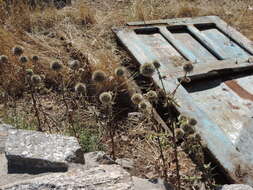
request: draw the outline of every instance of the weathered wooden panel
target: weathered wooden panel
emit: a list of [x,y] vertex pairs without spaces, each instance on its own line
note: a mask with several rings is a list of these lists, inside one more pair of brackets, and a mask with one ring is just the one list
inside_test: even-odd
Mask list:
[[[167,92],[172,92],[178,84],[179,78],[183,77],[182,65],[183,59],[194,62],[194,70],[191,74],[192,82],[185,86],[180,85],[176,94],[176,98],[179,104],[178,111],[190,117],[194,117],[198,120],[198,124],[195,129],[200,135],[213,155],[222,166],[231,178],[237,182],[246,183],[253,185],[253,142],[253,62],[251,62],[253,53],[253,43],[219,18],[215,16],[206,16],[208,17],[186,18],[138,22],[133,22],[122,28],[115,28],[114,31],[123,44],[140,64],[157,60],[161,63],[160,71],[166,78],[164,82]],[[157,85],[161,87],[158,75],[156,73],[153,78]],[[175,64],[174,57],[179,58],[179,62]]]

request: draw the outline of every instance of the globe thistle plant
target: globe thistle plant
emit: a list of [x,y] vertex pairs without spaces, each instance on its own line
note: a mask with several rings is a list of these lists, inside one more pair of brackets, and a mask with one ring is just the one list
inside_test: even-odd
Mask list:
[[39,75],[35,74],[31,76],[31,80],[32,84],[36,86],[37,85],[40,83],[41,83],[41,77]]
[[63,68],[63,64],[62,63],[58,61],[55,61],[50,64],[50,68],[54,71],[59,71]]
[[150,91],[146,94],[149,101],[152,102],[156,102],[158,100],[158,96],[156,92],[152,90]]
[[27,63],[29,59],[28,58],[27,56],[22,56],[19,58],[19,62],[22,64],[23,64]]
[[123,77],[125,74],[125,68],[123,67],[117,67],[115,70],[115,75],[118,77]]
[[194,130],[191,125],[187,124],[182,124],[181,127],[182,128],[186,135],[193,134],[194,132]]
[[37,55],[33,55],[32,57],[32,61],[33,63],[37,63],[39,61],[39,57]]
[[0,58],[0,63],[4,64],[8,62],[8,57],[4,55],[1,55]]
[[26,69],[26,75],[28,76],[32,76],[33,74],[33,70],[31,69]]
[[73,70],[77,70],[80,66],[80,61],[76,60],[73,60],[68,63],[69,67]]
[[152,77],[152,75],[153,75],[155,71],[155,67],[153,63],[146,63],[142,65],[141,64],[140,71],[140,72],[143,76],[148,77]]
[[143,100],[144,101],[142,101],[138,104],[138,108],[143,111],[149,110],[148,109],[149,106],[147,102]]
[[154,67],[157,69],[159,69],[161,65],[160,64],[156,59],[153,63]]
[[143,97],[140,93],[136,93],[132,95],[131,100],[134,104],[138,105],[143,99]]
[[175,135],[177,139],[177,140],[181,140],[184,136],[184,131],[182,129],[178,128],[176,128],[175,131]]
[[86,85],[82,83],[77,83],[75,86],[75,91],[76,93],[84,95],[86,92]]
[[98,83],[104,82],[106,80],[107,76],[105,72],[101,70],[96,70],[92,75],[92,80]]
[[25,49],[21,46],[16,46],[14,47],[13,47],[12,51],[15,56],[21,56],[23,54],[24,50]]
[[189,73],[192,72],[194,67],[193,68],[193,64],[189,63],[186,63],[183,67],[183,69],[185,73]]
[[197,120],[193,118],[189,118],[191,119],[188,119],[188,124],[192,126],[195,126],[197,124]]
[[111,104],[112,102],[112,94],[109,92],[104,92],[100,94],[99,99],[102,104],[107,105]]

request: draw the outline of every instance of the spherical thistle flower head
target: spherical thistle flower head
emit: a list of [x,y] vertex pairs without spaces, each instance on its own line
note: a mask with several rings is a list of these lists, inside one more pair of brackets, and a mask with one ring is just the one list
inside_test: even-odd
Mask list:
[[132,95],[131,100],[133,103],[137,105],[138,104],[143,100],[143,96],[139,93],[136,93]]
[[123,77],[125,74],[125,68],[123,67],[117,67],[115,70],[115,75],[118,77]]
[[54,71],[60,71],[63,67],[62,63],[58,61],[55,61],[50,64],[50,68]]
[[158,100],[158,96],[156,92],[152,90],[148,92],[147,95],[148,100],[152,102],[156,102]]
[[38,85],[41,81],[41,77],[39,75],[35,74],[31,76],[31,81],[33,85]]
[[4,64],[8,62],[8,57],[4,55],[1,55],[0,58],[0,63]]
[[19,58],[19,62],[23,64],[27,63],[29,59],[28,58],[27,56],[22,56]]
[[33,55],[32,58],[32,62],[34,62],[35,63],[39,61],[39,57],[37,55]]
[[86,85],[82,83],[77,83],[75,86],[75,92],[79,94],[83,94],[83,96],[86,92]]
[[177,139],[180,140],[184,137],[184,131],[182,129],[178,128],[175,129],[175,134]]
[[152,77],[152,75],[153,75],[155,71],[155,67],[153,63],[146,63],[142,65],[141,64],[140,71],[140,72],[143,76],[148,77]]
[[191,82],[191,78],[187,76],[183,79],[184,82],[189,83]]
[[202,141],[201,140],[201,136],[199,134],[195,133],[194,136],[195,140],[198,142]]
[[99,99],[101,103],[107,105],[111,103],[112,101],[112,94],[109,92],[104,92],[100,94]]
[[21,46],[16,46],[14,47],[13,47],[12,51],[15,56],[21,56],[23,54],[24,50],[25,49]]
[[98,83],[103,82],[106,80],[107,76],[105,72],[101,70],[96,70],[92,75],[92,80]]
[[80,66],[80,61],[76,60],[73,60],[68,63],[69,67],[73,70],[77,70]]
[[26,69],[26,75],[28,76],[32,76],[33,74],[33,70],[31,69]]
[[197,120],[193,118],[189,118],[188,120],[188,124],[192,126],[195,126],[197,124]]
[[187,139],[188,142],[195,142],[195,136],[196,135],[192,134],[188,136]]
[[194,132],[194,130],[191,125],[187,124],[182,124],[181,127],[185,133],[185,134],[190,135],[188,134],[193,134]]
[[183,67],[184,72],[188,73],[192,72],[194,67],[193,68],[193,64],[190,63],[186,63]]
[[186,121],[187,119],[188,118],[184,115],[179,115],[178,120],[181,121]]
[[144,100],[142,101],[138,104],[138,108],[143,111],[147,110],[149,106],[147,102]]
[[156,59],[153,63],[154,67],[157,69],[159,69],[161,65]]

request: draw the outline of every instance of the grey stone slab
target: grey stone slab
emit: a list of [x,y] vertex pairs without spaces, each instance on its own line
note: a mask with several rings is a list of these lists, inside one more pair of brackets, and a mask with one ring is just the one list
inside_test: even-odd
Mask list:
[[16,183],[10,184],[6,186],[0,186],[0,190],[49,190],[53,189],[62,190],[134,190],[133,182],[131,176],[124,170],[120,166],[114,165],[100,165],[100,166],[92,168],[88,170],[81,168],[76,168],[65,173],[56,173],[41,177]]
[[223,190],[253,190],[253,188],[247,185],[241,184],[235,184],[231,185],[225,185],[220,189]]
[[58,135],[54,135],[40,132],[24,130],[9,129],[8,132],[8,136],[5,145],[5,151],[6,157],[8,161],[9,172],[13,173],[20,172],[18,171],[24,172],[39,173],[47,171],[66,171],[68,167],[68,163],[80,163],[84,164],[84,160],[83,153],[79,144],[76,138]]

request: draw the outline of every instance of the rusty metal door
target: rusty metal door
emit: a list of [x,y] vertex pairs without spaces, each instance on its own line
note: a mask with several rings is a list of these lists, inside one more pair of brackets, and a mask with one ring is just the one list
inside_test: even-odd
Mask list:
[[[253,43],[218,17],[214,16],[206,16],[208,17],[186,18],[128,23],[125,27],[113,29],[119,39],[123,44],[140,64],[157,60],[161,63],[161,72],[166,78],[164,82],[167,91],[172,92],[179,82],[179,79],[184,76],[182,65],[184,61],[191,61],[194,65],[194,70],[190,75],[192,83],[180,85],[176,94],[176,98],[181,106],[177,110],[187,116],[196,118],[199,122],[195,130],[201,135],[208,148],[216,159],[229,175],[233,179],[237,182],[245,183],[253,185],[253,74]],[[154,74],[153,80],[160,86],[159,77]]]

